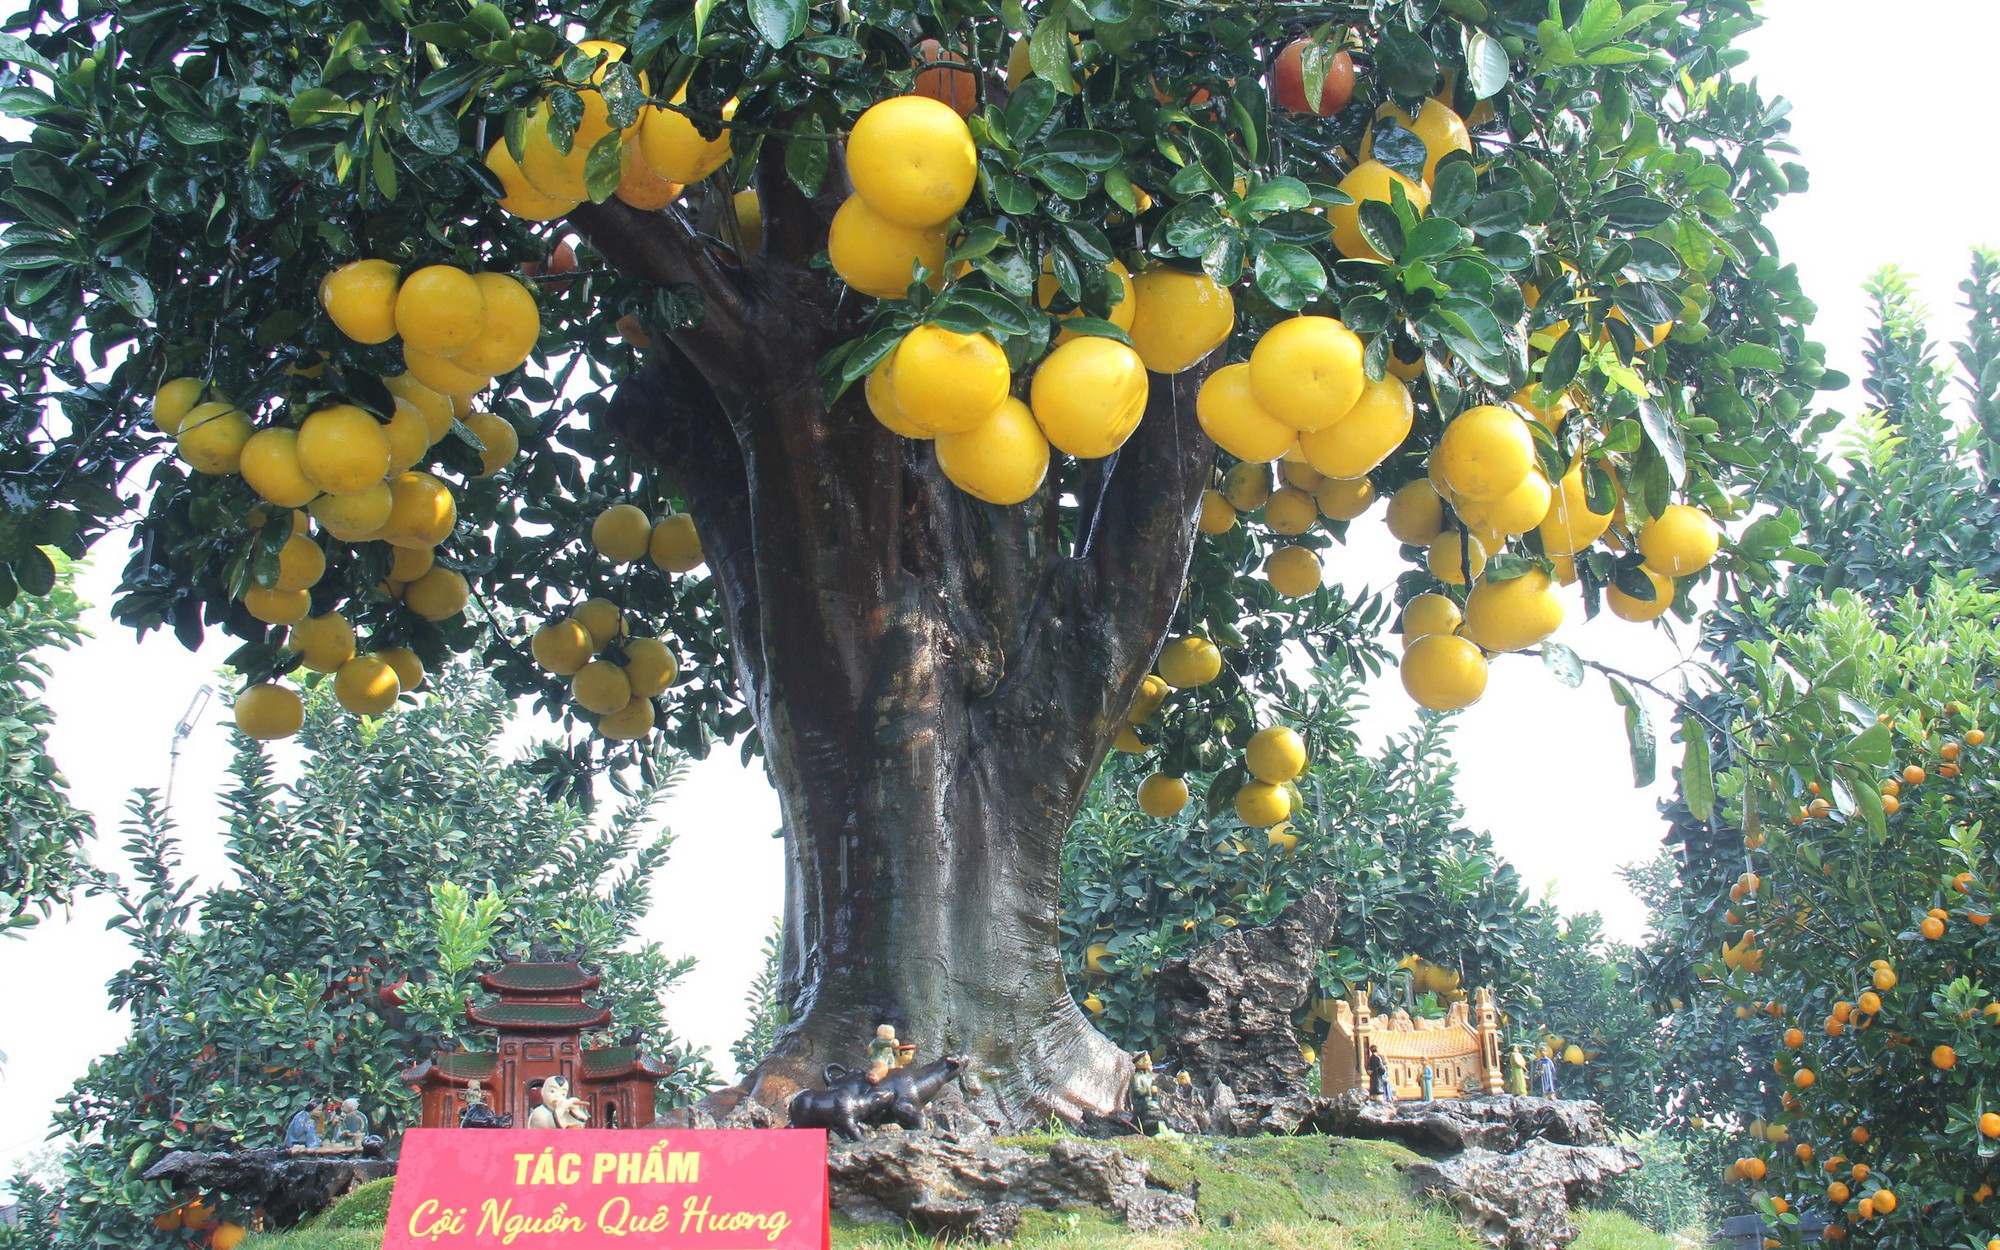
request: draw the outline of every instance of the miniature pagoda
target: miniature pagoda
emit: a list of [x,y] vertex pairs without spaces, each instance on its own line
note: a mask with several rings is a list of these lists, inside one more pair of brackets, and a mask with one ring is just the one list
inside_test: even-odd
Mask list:
[[[582,1034],[610,1026],[611,1011],[588,1004],[584,996],[598,987],[601,980],[574,961],[539,960],[534,962],[510,962],[478,979],[499,1001],[467,1007],[468,1022],[498,1034],[493,1051],[439,1051],[402,1074],[403,1081],[420,1092],[422,1127],[459,1127],[464,1110],[482,1097],[501,1122],[525,1127],[530,1110],[540,1104],[540,1082],[555,1075],[567,1078],[574,1096],[588,1103],[591,1128],[643,1128],[655,1119],[655,1084],[673,1071],[672,1063],[651,1059],[635,1044],[584,1048]],[[467,1097],[476,1084],[480,1094]]]

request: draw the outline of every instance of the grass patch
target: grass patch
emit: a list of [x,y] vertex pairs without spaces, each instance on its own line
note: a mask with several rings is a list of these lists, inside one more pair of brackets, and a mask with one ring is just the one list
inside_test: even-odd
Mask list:
[[1584,1210],[1576,1213],[1576,1222],[1581,1234],[1568,1250],[1683,1250],[1690,1242],[1671,1235],[1656,1232],[1624,1212],[1609,1210]]

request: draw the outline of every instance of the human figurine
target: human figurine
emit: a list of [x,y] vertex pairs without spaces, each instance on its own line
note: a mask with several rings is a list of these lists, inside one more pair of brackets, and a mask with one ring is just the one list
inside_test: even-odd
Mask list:
[[316,1151],[322,1146],[322,1130],[326,1123],[324,1107],[316,1101],[309,1103],[294,1114],[288,1123],[283,1144],[292,1153]]
[[1175,1081],[1177,1088],[1186,1088],[1192,1086],[1193,1082],[1191,1074],[1184,1070],[1176,1074]]
[[1134,1055],[1134,1072],[1130,1081],[1130,1093],[1133,1116],[1141,1135],[1151,1135],[1149,1121],[1158,1122],[1155,1113],[1155,1097],[1157,1086],[1151,1055],[1142,1051]]
[[1394,1101],[1394,1094],[1389,1079],[1387,1064],[1378,1051],[1371,1050],[1366,1061],[1366,1067],[1371,1095],[1387,1101]]
[[892,1070],[899,1067],[899,1050],[894,1025],[884,1023],[877,1026],[874,1039],[869,1043],[867,1055],[869,1063],[867,1077],[871,1084],[878,1083]]
[[1526,1096],[1528,1091],[1525,1054],[1518,1046],[1510,1049],[1508,1067],[1508,1093],[1513,1096],[1520,1097]]
[[542,1105],[535,1107],[529,1116],[527,1127],[533,1129],[581,1129],[588,1123],[589,1115],[588,1107],[582,1100],[571,1096],[568,1078],[553,1075],[542,1082],[540,1090]]
[[1433,1068],[1427,1060],[1422,1067],[1421,1074],[1422,1100],[1427,1102],[1432,1101],[1434,1096],[1434,1088],[1433,1083],[1434,1077]]
[[465,1094],[465,1105],[460,1115],[459,1124],[460,1128],[512,1128],[512,1115],[500,1116],[494,1112],[481,1083],[475,1079],[470,1082]]
[[358,1149],[363,1146],[368,1135],[370,1126],[369,1118],[362,1112],[357,1098],[349,1097],[338,1104],[341,1114],[334,1136],[338,1144]]
[[1556,1082],[1556,1071],[1554,1057],[1545,1051],[1536,1062],[1541,1096],[1552,1099],[1558,1097]]

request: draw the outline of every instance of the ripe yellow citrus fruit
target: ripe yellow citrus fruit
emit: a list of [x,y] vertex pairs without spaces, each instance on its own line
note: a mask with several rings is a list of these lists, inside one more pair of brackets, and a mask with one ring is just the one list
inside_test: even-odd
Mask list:
[[1149,749],[1147,745],[1137,734],[1133,726],[1127,724],[1119,729],[1113,741],[1113,749],[1122,753],[1133,754],[1143,754]]
[[1405,606],[1401,628],[1405,646],[1419,638],[1436,634],[1447,635],[1457,632],[1463,621],[1461,610],[1453,600],[1441,594],[1427,593],[1415,597]]
[[[1282,823],[1270,828],[1267,834],[1267,847],[1277,850],[1281,855],[1290,855],[1296,851],[1299,839],[1294,826],[1288,823]],[[1304,1053],[1310,1053],[1310,1048],[1304,1048]]]
[[1200,532],[1213,535],[1227,533],[1236,525],[1237,512],[1220,492],[1210,489],[1204,491],[1201,497],[1198,524]]
[[400,692],[411,693],[423,684],[425,670],[420,658],[407,647],[391,647],[379,650],[374,654],[390,666],[397,676]]
[[405,471],[390,480],[391,512],[381,531],[381,539],[397,547],[430,550],[447,539],[456,523],[456,506],[452,493],[442,481],[426,473]]
[[930,323],[913,328],[897,346],[890,384],[898,409],[917,425],[936,434],[965,432],[993,417],[1007,398],[1011,377],[1005,353],[993,339],[983,334],[961,334]]
[[389,261],[377,259],[363,259],[337,267],[323,278],[318,291],[319,302],[343,334],[357,342],[368,344],[382,343],[396,335],[395,307],[398,294],[399,269]]
[[761,253],[763,240],[763,221],[760,201],[755,188],[746,188],[733,195],[732,212],[743,251],[747,256]]
[[464,423],[482,445],[480,453],[482,467],[479,477],[490,477],[500,472],[513,462],[519,452],[519,437],[512,424],[498,415],[483,411],[475,411],[464,417]]
[[1548,515],[1552,492],[1547,480],[1532,468],[1514,489],[1495,499],[1488,500],[1458,499],[1455,508],[1461,520],[1471,527],[1507,535],[1523,534],[1539,525]]
[[429,387],[411,373],[406,372],[381,379],[385,387],[395,399],[400,400],[416,408],[423,418],[433,445],[450,432],[458,411],[452,398]]
[[633,207],[649,212],[664,209],[679,199],[685,189],[684,185],[661,176],[646,162],[640,135],[629,131],[621,149],[621,179],[614,191],[614,197]]
[[263,499],[277,506],[295,508],[304,507],[320,494],[320,490],[304,477],[300,469],[297,452],[297,432],[287,428],[271,428],[255,432],[244,443],[239,452],[239,471],[247,484]]
[[308,512],[325,527],[334,538],[347,543],[370,541],[378,537],[388,520],[394,500],[386,482],[378,481],[365,491],[345,496],[323,494],[309,505]]
[[1519,486],[1535,464],[1534,442],[1522,418],[1511,410],[1493,405],[1480,405],[1464,412],[1446,426],[1433,453],[1433,461],[1452,492],[1465,500],[1478,501],[1499,499]]
[[879,423],[900,436],[921,440],[933,437],[931,433],[914,422],[897,406],[893,386],[893,363],[895,354],[893,348],[869,373],[864,386],[864,395],[868,407]]
[[342,404],[315,411],[299,427],[296,443],[297,460],[304,478],[330,495],[353,495],[381,484],[388,470],[391,451],[386,433],[375,417],[357,406]]
[[591,636],[594,651],[602,648],[615,638],[623,636],[626,631],[623,612],[616,604],[601,598],[592,598],[579,607],[573,615],[574,619],[583,625]]
[[[669,108],[647,106],[641,110],[639,141],[646,164],[660,177],[683,184],[698,182],[729,161],[732,151],[730,130],[725,126],[713,140],[705,138],[690,118]],[[734,116],[735,104],[733,100],[725,104],[722,114],[724,121]],[[685,106],[687,94],[683,88],[672,100],[672,105]]]
[[1516,651],[1540,644],[1562,624],[1566,610],[1551,577],[1538,569],[1501,581],[1482,580],[1469,594],[1464,611],[1463,635],[1487,651]]
[[[478,292],[483,315],[480,328],[473,340],[454,355],[450,363],[469,373],[495,376],[510,372],[524,363],[535,346],[540,333],[540,313],[532,292],[518,280],[504,273],[483,272],[470,277]],[[468,394],[472,391],[451,391],[455,394]],[[411,283],[423,272],[412,276]]]
[[1666,576],[1679,577],[1701,571],[1713,560],[1719,548],[1720,531],[1714,520],[1703,510],[1689,505],[1675,504],[1665,508],[1659,516],[1641,529],[1637,537],[1637,545],[1649,568]]
[[1564,417],[1575,407],[1567,393],[1558,394],[1553,403],[1546,406],[1537,406],[1533,401],[1539,388],[1531,385],[1518,391],[1510,397],[1510,401],[1526,410],[1541,424],[1552,431],[1556,430]]
[[1287,546],[1275,550],[1266,561],[1265,575],[1268,582],[1279,594],[1288,598],[1297,598],[1317,592],[1322,584],[1322,568],[1319,558],[1311,549],[1299,546]]
[[1290,793],[1281,786],[1259,781],[1245,783],[1235,794],[1234,804],[1237,815],[1244,824],[1261,828],[1275,825],[1287,818],[1291,810]]
[[1197,687],[1215,679],[1221,673],[1222,657],[1218,648],[1206,638],[1194,635],[1172,638],[1162,649],[1157,666],[1158,675],[1171,687],[1182,689]]
[[1401,662],[1401,680],[1407,693],[1421,706],[1433,711],[1451,711],[1470,706],[1484,694],[1488,678],[1487,663],[1476,644],[1456,635],[1434,634],[1415,639],[1407,648]]
[[336,612],[303,620],[292,627],[286,643],[288,649],[303,655],[305,668],[327,674],[336,670],[356,654],[355,635],[351,624]]
[[252,685],[237,696],[234,707],[234,720],[237,728],[248,737],[259,740],[272,740],[290,737],[302,728],[304,715],[302,702],[297,692],[288,687],[274,683]]
[[395,300],[396,327],[407,349],[433,356],[451,358],[478,341],[484,326],[484,301],[480,286],[471,275],[450,265],[428,265],[404,278]]
[[210,1250],[237,1250],[247,1237],[248,1231],[245,1226],[227,1221],[218,1224],[210,1238]]
[[1467,585],[1468,573],[1475,581],[1484,570],[1489,554],[1480,538],[1454,529],[1439,534],[1427,548],[1426,565],[1434,577],[1449,585]]
[[584,111],[574,130],[567,151],[560,150],[550,132],[552,111],[546,98],[532,108],[526,120],[521,167],[530,185],[549,199],[579,201],[589,198],[586,169],[591,150],[613,132],[603,94],[587,88],[579,92]]
[[428,621],[441,621],[461,613],[469,600],[469,587],[464,577],[455,571],[439,567],[434,567],[406,587],[403,595],[406,606]]
[[1327,479],[1304,460],[1303,452],[1294,444],[1278,463],[1279,476],[1286,484],[1308,492],[1314,492]]
[[1265,506],[1272,492],[1271,471],[1263,464],[1253,462],[1236,465],[1225,474],[1221,492],[1228,503],[1239,512],[1253,512]]
[[1147,723],[1156,714],[1170,692],[1170,688],[1163,679],[1153,674],[1147,674],[1142,680],[1126,717],[1129,724],[1140,725]]
[[1407,199],[1419,216],[1429,207],[1430,194],[1425,187],[1379,162],[1365,159],[1341,180],[1337,187],[1352,198],[1353,203],[1328,208],[1327,213],[1335,246],[1344,258],[1386,260],[1366,239],[1360,229],[1360,205],[1368,200],[1392,204],[1394,186],[1401,186]]
[[648,552],[654,523],[643,509],[631,504],[618,504],[605,509],[594,519],[591,529],[591,542],[597,553],[616,563],[628,563],[644,557]]
[[1203,273],[1193,273],[1156,265],[1133,278],[1133,293],[1138,305],[1127,333],[1148,370],[1172,375],[1191,367],[1229,339],[1235,323],[1233,295]]
[[558,219],[578,207],[580,200],[571,200],[546,195],[534,187],[507,148],[504,137],[496,140],[487,151],[485,164],[501,183],[504,192],[498,203],[504,211],[529,221],[546,221]]
[[1581,1047],[1571,1043],[1564,1049],[1564,1058],[1566,1062],[1574,1066],[1581,1066],[1585,1061],[1585,1054]]
[[1385,519],[1390,532],[1399,542],[1413,546],[1428,546],[1443,529],[1443,501],[1427,479],[1417,479],[1398,489],[1389,501]]
[[1641,565],[1640,570],[1653,585],[1654,597],[1650,602],[1631,596],[1614,584],[1606,589],[1606,602],[1613,614],[1621,619],[1637,623],[1647,622],[1659,619],[1671,608],[1675,592],[1674,580]]
[[[1414,119],[1395,104],[1384,104],[1377,110],[1376,119],[1393,118],[1397,124],[1416,134],[1425,146],[1427,158],[1422,177],[1426,185],[1434,183],[1439,160],[1453,151],[1471,153],[1473,149],[1468,129],[1461,118],[1448,106],[1437,100],[1427,100],[1420,107]],[[1373,125],[1363,139],[1361,154],[1364,161],[1370,159],[1373,151]]]
[[[1136,351],[1114,340],[1095,336],[1077,338],[1054,349],[1037,369],[1030,386],[1030,402],[1035,420],[1052,446],[1079,458],[1102,458],[1117,450],[1136,428],[1143,415],[1150,390],[1147,369]],[[905,365],[900,352],[896,374],[900,385]]]
[[866,110],[853,126],[847,145],[847,170],[856,191],[880,215],[910,228],[926,228],[941,225],[964,207],[977,181],[977,152],[968,125],[950,106],[929,97],[911,95],[885,99]]
[[532,638],[531,651],[538,665],[547,672],[561,676],[572,676],[588,662],[598,645],[583,624],[572,617],[540,626]]
[[[1121,262],[1114,259],[1107,267],[1107,271],[1118,278],[1121,290],[1121,300],[1110,307],[1108,320],[1122,329],[1129,330],[1137,311],[1137,301],[1134,282],[1129,272]],[[1037,279],[1036,300],[1038,306],[1047,310],[1061,287],[1053,269],[1053,259],[1045,255],[1042,275]],[[1056,344],[1067,342],[1079,336],[1074,330],[1059,329],[1055,339]],[[1083,315],[1081,307],[1059,314],[1061,320]]]
[[1251,389],[1265,412],[1302,434],[1324,429],[1343,419],[1356,404],[1367,380],[1362,365],[1364,347],[1359,338],[1337,319],[1321,316],[1298,316],[1277,323],[1259,339],[1249,358]]
[[700,566],[706,560],[692,517],[680,512],[663,517],[653,528],[649,541],[648,554],[657,566],[670,573],[684,573]]
[[306,590],[317,584],[324,574],[326,565],[325,555],[320,546],[308,537],[293,534],[280,549],[276,589],[289,592]]
[[1372,482],[1365,477],[1356,479],[1323,478],[1315,493],[1316,507],[1323,517],[1336,521],[1351,521],[1363,515],[1372,505],[1377,495]]
[[177,432],[184,418],[201,400],[207,384],[200,379],[183,377],[167,381],[155,394],[150,415],[154,425],[161,433],[171,436]]
[[1298,433],[1263,409],[1251,389],[1250,365],[1245,362],[1226,365],[1209,375],[1198,390],[1196,407],[1199,423],[1215,444],[1240,460],[1248,462],[1268,462],[1279,458],[1295,445]]
[[1583,471],[1581,466],[1570,470],[1553,491],[1548,510],[1539,527],[1544,550],[1552,555],[1574,555],[1601,537],[1613,520],[1614,512],[1596,513],[1590,509]]
[[255,432],[247,415],[224,401],[215,401],[196,406],[186,414],[176,433],[177,455],[198,473],[217,476],[235,473],[239,470],[242,451]]
[[586,710],[601,715],[612,713],[624,707],[634,697],[630,682],[623,668],[604,660],[592,660],[579,669],[572,679],[572,696],[575,702]]
[[635,698],[650,699],[664,693],[678,675],[677,661],[669,648],[661,640],[650,638],[636,638],[623,644],[626,658],[625,671]]
[[407,471],[423,459],[431,445],[428,427],[420,412],[406,401],[398,400],[390,420],[383,428],[391,450],[388,471],[392,476]]
[[655,720],[653,704],[649,698],[634,697],[616,711],[605,715],[598,721],[597,732],[604,738],[614,741],[630,741],[645,737],[653,728]]
[[938,434],[935,441],[935,455],[942,472],[960,489],[986,502],[1002,505],[1018,504],[1033,495],[1044,479],[1050,458],[1049,444],[1028,406],[1010,396],[992,417],[967,432]]
[[1156,773],[1146,778],[1139,786],[1137,796],[1139,805],[1146,814],[1157,819],[1168,819],[1179,813],[1187,804],[1189,796],[1188,786],[1182,778]]
[[377,655],[360,655],[342,664],[334,675],[334,690],[337,701],[347,710],[359,715],[379,715],[392,708],[400,692],[399,680],[393,667]]
[[1274,725],[1255,734],[1245,748],[1245,763],[1252,776],[1261,781],[1278,784],[1293,780],[1303,772],[1307,761],[1304,740],[1294,729]]
[[1265,505],[1265,522],[1272,531],[1284,535],[1299,535],[1311,529],[1318,517],[1318,509],[1311,494],[1287,485],[1272,493]]
[[1300,446],[1311,466],[1326,476],[1349,479],[1367,476],[1401,445],[1409,433],[1414,420],[1414,402],[1403,382],[1387,375],[1379,381],[1368,382],[1348,414],[1330,427],[1300,436]]

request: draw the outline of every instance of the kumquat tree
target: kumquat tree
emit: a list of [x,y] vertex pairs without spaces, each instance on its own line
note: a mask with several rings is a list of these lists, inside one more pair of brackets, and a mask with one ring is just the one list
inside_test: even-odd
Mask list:
[[1736,77],[1746,0],[1276,0],[1258,5],[1130,0],[625,2],[258,0],[104,8],[57,0],[9,22],[0,106],[25,123],[0,172],[5,591],[49,589],[48,544],[75,553],[116,526],[134,542],[117,612],[136,629],[239,639],[237,725],[262,738],[299,728],[299,685],[326,682],[355,716],[385,716],[452,652],[467,652],[576,732],[559,784],[626,760],[649,734],[698,754],[720,739],[761,753],[782,805],[788,862],[781,986],[790,1021],[739,1092],[774,1104],[886,1019],[906,1036],[975,1054],[988,1119],[1016,1126],[1113,1106],[1129,1062],[1070,998],[1058,950],[1058,874],[1063,835],[1120,735],[1156,761],[1149,807],[1166,811],[1189,773],[1218,774],[1206,799],[1254,830],[1287,818],[1306,751],[1287,721],[1289,655],[1326,651],[1383,626],[1322,587],[1329,550],[1381,500],[1413,566],[1401,582],[1404,687],[1436,711],[1479,699],[1490,655],[1537,648],[1575,597],[1641,624],[1688,605],[1697,584],[1764,585],[1792,539],[1781,519],[1746,525],[1759,481],[1799,459],[1792,420],[1827,374],[1761,216],[1806,174],[1787,159],[1785,107]]

